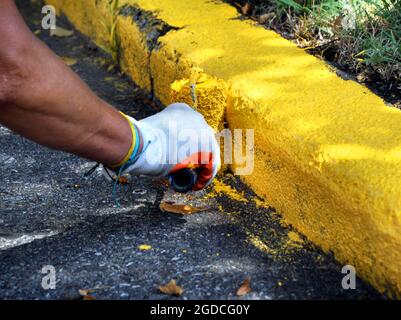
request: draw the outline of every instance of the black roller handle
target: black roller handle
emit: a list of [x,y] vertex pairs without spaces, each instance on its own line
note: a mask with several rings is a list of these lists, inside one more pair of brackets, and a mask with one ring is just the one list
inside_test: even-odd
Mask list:
[[185,193],[191,190],[195,184],[197,180],[197,173],[196,171],[191,169],[186,168],[177,171],[169,175],[169,178],[170,184],[174,190],[178,192]]

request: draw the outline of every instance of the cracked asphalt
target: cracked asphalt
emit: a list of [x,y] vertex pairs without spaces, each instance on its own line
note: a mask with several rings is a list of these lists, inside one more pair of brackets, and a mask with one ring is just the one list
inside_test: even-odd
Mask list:
[[[117,193],[121,206],[117,207],[112,196],[112,183],[106,180],[98,169],[90,176],[83,176],[95,163],[61,152],[47,149],[17,135],[0,126],[0,299],[80,299],[78,289],[99,288],[91,294],[97,299],[238,299],[236,291],[246,277],[250,277],[252,292],[240,299],[383,299],[378,292],[357,277],[356,290],[342,290],[342,266],[335,261],[332,255],[323,252],[282,222],[279,214],[260,199],[236,177],[227,172],[220,175],[218,183],[233,188],[229,193],[217,192],[213,186],[205,191],[183,195],[174,193],[161,181],[142,178],[131,178],[128,185],[119,186]],[[97,94],[120,110],[140,119],[160,110],[158,104],[149,100],[147,95],[111,65],[107,55],[77,32],[69,38],[52,38],[42,29],[38,36],[60,56],[77,59],[77,63],[71,67]],[[159,208],[160,202],[165,200],[210,207],[208,211],[184,216],[162,212]],[[38,1],[16,1],[33,32],[40,30],[41,8]],[[180,298],[160,294],[157,288],[173,279],[186,290]],[[56,289],[42,289],[42,268],[47,265],[54,266],[56,273]],[[59,18],[57,24],[72,29],[65,18]],[[144,251],[137,247],[142,244],[150,245],[152,249]],[[231,193],[242,194],[243,199],[234,198]],[[290,236],[297,235],[295,242]]]

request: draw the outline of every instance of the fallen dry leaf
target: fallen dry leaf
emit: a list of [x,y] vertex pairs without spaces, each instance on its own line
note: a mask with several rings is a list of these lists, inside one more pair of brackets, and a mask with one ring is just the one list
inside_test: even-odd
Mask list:
[[69,37],[74,34],[74,31],[72,30],[68,30],[57,25],[55,29],[50,29],[50,36],[61,37]]
[[248,276],[243,282],[239,289],[237,291],[237,296],[243,296],[251,292],[250,283],[250,279]]
[[274,13],[268,13],[260,15],[258,20],[260,24],[264,24],[268,22],[268,20],[274,17]]
[[130,184],[129,183],[128,178],[125,176],[119,176],[118,179],[119,184],[124,185]]
[[86,289],[79,289],[78,291],[80,295],[84,297],[86,296],[90,296],[90,294],[98,290],[106,289],[110,287],[107,286],[101,286],[103,287],[98,287]]
[[356,77],[357,81],[360,82],[364,82],[366,80],[366,76],[362,73],[360,75],[359,73]]
[[96,298],[90,295],[87,295],[83,296],[82,300],[96,300]]
[[80,289],[78,290],[80,295],[83,296],[85,296],[94,291],[92,290],[94,289]]
[[60,57],[66,65],[71,66],[75,65],[77,63],[77,59],[72,58],[63,56],[60,56]]
[[246,3],[245,4],[245,5],[241,7],[241,10],[244,15],[249,14],[252,8],[250,3],[248,2]]
[[194,207],[189,205],[179,204],[175,204],[171,202],[161,202],[159,206],[160,210],[164,212],[168,212],[173,213],[186,215],[184,214],[191,214],[199,212],[208,210],[208,208],[206,207]]
[[161,293],[177,296],[181,296],[184,291],[183,288],[177,285],[175,280],[173,279],[168,284],[159,287],[160,292],[163,292]]

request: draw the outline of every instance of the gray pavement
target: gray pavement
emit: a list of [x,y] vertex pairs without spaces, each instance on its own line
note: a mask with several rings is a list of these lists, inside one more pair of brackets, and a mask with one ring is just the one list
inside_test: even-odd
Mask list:
[[[205,191],[183,195],[175,194],[159,181],[142,178],[132,178],[129,185],[119,186],[117,193],[122,206],[116,207],[112,194],[112,185],[97,169],[91,176],[83,176],[95,163],[65,153],[47,149],[14,134],[0,126],[0,299],[80,299],[79,289],[101,287],[92,294],[96,299],[237,299],[236,291],[245,277],[250,277],[252,292],[240,299],[379,299],[384,297],[358,278],[355,290],[343,290],[341,286],[341,267],[330,254],[325,254],[301,236],[302,243],[291,242],[287,234],[294,231],[281,223],[279,214],[267,206],[257,206],[257,196],[237,178],[226,172],[218,178],[226,184],[232,186],[236,193],[244,193],[245,202],[236,200],[228,195],[216,194],[212,187]],[[121,110],[139,119],[156,112],[159,105],[148,100],[146,94],[116,70],[108,71],[107,56],[76,31],[71,38],[50,38],[43,30],[39,35],[57,54],[74,58],[79,62],[72,67],[97,94]],[[186,216],[166,213],[159,210],[159,204],[163,199],[211,207],[208,211]],[[40,18],[40,5],[25,1],[18,2],[32,30],[39,30]],[[174,278],[186,290],[180,298],[163,295],[156,288]],[[44,265],[53,265],[56,271],[56,290],[44,290],[41,285],[43,275],[41,271]],[[145,251],[137,248],[142,244],[148,244],[152,249]],[[58,20],[60,25],[70,28],[66,19]]]

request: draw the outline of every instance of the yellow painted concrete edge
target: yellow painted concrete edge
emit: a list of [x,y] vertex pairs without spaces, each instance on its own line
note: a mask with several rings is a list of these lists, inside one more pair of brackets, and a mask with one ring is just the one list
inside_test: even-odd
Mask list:
[[360,276],[391,297],[401,297],[401,111],[386,106],[382,100],[364,87],[353,82],[340,79],[321,61],[307,54],[285,39],[250,22],[239,21],[236,11],[226,4],[202,0],[183,1],[165,0],[152,1],[148,0],[119,1],[118,6],[135,5],[144,10],[154,12],[155,16],[178,29],[170,31],[160,38],[160,47],[150,52],[146,46],[147,37],[130,17],[115,14],[110,6],[116,1],[89,1],[47,0],[67,15],[76,27],[106,49],[112,48],[111,31],[115,25],[121,67],[143,88],[153,91],[164,104],[179,100],[190,102],[189,85],[195,78],[198,82],[199,109],[214,127],[220,127],[223,115],[230,128],[255,128],[255,168],[253,174],[241,178],[281,212],[287,221],[326,251],[331,251],[340,262],[353,265]]

